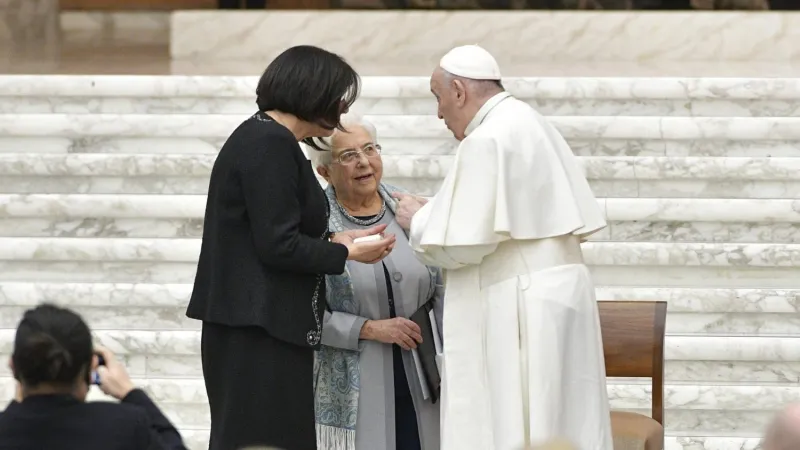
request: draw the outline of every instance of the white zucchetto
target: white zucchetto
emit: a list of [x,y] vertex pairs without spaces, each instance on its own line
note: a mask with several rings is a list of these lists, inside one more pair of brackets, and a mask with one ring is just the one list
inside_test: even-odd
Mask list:
[[454,75],[475,80],[501,80],[501,75],[499,66],[495,59],[488,51],[477,45],[465,45],[463,46],[455,47],[442,57],[439,64],[442,69]]

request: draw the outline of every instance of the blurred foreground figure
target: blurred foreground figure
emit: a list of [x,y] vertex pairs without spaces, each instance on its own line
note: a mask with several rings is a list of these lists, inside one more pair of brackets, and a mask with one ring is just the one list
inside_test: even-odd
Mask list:
[[398,221],[410,229],[410,243],[421,262],[445,268],[443,395],[442,402],[442,450],[514,450],[539,445],[557,438],[564,438],[582,450],[612,450],[612,439],[599,318],[592,279],[583,259],[580,240],[604,228],[607,224],[574,155],[558,131],[533,109],[504,90],[497,61],[483,48],[472,45],[455,48],[441,59],[429,82],[438,103],[438,115],[460,142],[454,163],[437,195],[429,202],[410,195],[399,194]]
[[775,417],[766,434],[761,448],[764,450],[779,450],[800,449],[800,403],[795,403],[788,406]]
[[[0,449],[29,450],[56,450],[65,449],[96,450],[187,450],[177,430],[144,391],[135,387],[123,366],[110,351],[93,345],[90,329],[81,317],[73,311],[48,304],[44,304],[25,312],[16,331],[9,367],[18,384],[16,397],[0,415]],[[86,401],[90,388],[93,384],[120,403]]]

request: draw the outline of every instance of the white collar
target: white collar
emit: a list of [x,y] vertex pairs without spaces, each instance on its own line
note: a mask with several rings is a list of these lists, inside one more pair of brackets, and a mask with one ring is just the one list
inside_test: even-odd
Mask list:
[[484,104],[470,122],[465,130],[465,136],[467,136],[475,130],[483,121],[492,109],[502,101],[512,96],[509,92],[504,91],[493,96],[488,100]]

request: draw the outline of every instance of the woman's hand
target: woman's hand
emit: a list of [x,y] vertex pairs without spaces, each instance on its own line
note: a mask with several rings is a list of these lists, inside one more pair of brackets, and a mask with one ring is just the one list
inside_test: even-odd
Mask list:
[[396,318],[381,320],[369,320],[364,323],[360,335],[361,339],[371,340],[389,344],[396,344],[406,350],[415,349],[422,341],[421,331],[418,325],[409,319],[398,317]]
[[[385,235],[381,233],[387,228],[385,224],[362,230],[352,230],[336,233],[332,236],[331,241],[345,245],[348,250],[348,260],[352,260],[364,263],[373,264],[380,261],[391,253],[395,243],[396,239],[394,235]],[[354,240],[361,237],[371,236],[372,235],[382,235],[381,240],[355,243]]]

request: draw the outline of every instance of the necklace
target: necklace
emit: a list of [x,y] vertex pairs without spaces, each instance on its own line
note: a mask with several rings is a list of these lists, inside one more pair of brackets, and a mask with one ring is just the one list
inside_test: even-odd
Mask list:
[[336,203],[338,208],[344,217],[350,221],[358,225],[365,226],[369,226],[373,225],[381,220],[384,216],[386,212],[386,202],[382,200],[381,208],[378,214],[371,218],[367,219],[360,219],[355,217],[351,215],[341,203],[340,203],[337,198]]

